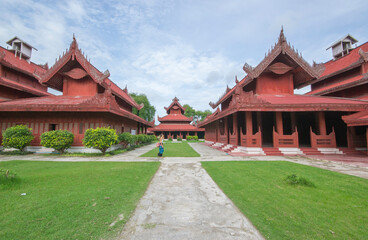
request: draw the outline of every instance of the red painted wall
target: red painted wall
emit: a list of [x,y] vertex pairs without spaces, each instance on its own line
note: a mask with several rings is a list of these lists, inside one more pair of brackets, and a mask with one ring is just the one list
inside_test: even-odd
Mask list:
[[93,81],[93,80],[88,76],[81,79],[73,79],[68,77],[64,77],[63,84],[63,95],[66,96],[95,96],[98,92],[98,84]]
[[273,73],[263,73],[256,81],[256,94],[293,94],[294,87],[293,82],[293,77],[292,73],[287,73],[282,75],[278,75]]
[[74,134],[74,141],[73,146],[82,146],[82,139],[83,139],[85,130],[90,128],[105,127],[109,127],[116,130],[117,134],[121,133],[122,127],[126,133],[137,129],[137,122],[127,118],[119,117],[110,113],[97,113],[69,112],[65,113],[33,112],[0,112],[0,136],[2,136],[2,132],[7,128],[18,124],[22,124],[26,125],[32,129],[33,134],[35,138],[30,145],[35,146],[40,146],[40,137],[42,133],[50,130],[51,124],[55,124],[57,129],[68,130]]

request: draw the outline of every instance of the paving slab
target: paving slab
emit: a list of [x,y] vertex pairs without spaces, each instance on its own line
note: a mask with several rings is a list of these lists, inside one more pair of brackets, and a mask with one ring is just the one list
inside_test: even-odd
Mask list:
[[140,201],[132,218],[127,222],[122,233],[118,239],[129,239],[133,240],[144,239],[212,239],[264,239],[261,235],[250,222],[236,207],[219,188],[201,166],[200,162],[180,163],[176,163],[177,159],[165,158],[143,197]]

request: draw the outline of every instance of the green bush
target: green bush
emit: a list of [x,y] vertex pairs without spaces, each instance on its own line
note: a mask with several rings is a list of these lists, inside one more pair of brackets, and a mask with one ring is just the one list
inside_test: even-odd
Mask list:
[[169,136],[168,141],[173,141],[172,137],[170,137]]
[[182,138],[181,137],[177,137],[177,141],[182,141]]
[[83,143],[86,147],[93,148],[100,150],[104,155],[106,151],[106,150],[118,141],[118,137],[115,130],[114,129],[106,128],[97,128],[95,129],[87,129],[85,132],[84,138],[83,139]]
[[118,140],[118,141],[122,143],[125,149],[126,148],[129,144],[133,144],[134,139],[132,135],[130,135],[132,134],[128,132],[124,132],[120,134],[119,133]]
[[52,148],[62,154],[64,153],[66,149],[70,148],[74,140],[74,134],[66,130],[55,130],[53,131],[44,132],[41,136],[41,145],[48,148]]
[[136,135],[132,135],[132,145],[138,145],[138,136]]
[[189,136],[189,134],[186,138],[186,140],[189,140],[187,141],[191,140],[198,141],[198,136]]
[[312,187],[315,187],[314,183],[313,183],[307,179],[302,177],[299,177],[295,174],[291,174],[293,175],[288,175],[285,179],[286,183],[290,184],[291,185],[300,185]]
[[138,143],[139,144],[145,143],[146,139],[146,135],[142,134],[139,134],[137,135]]
[[31,129],[24,125],[17,125],[6,129],[3,134],[3,146],[6,148],[15,148],[21,150],[19,151],[24,151],[24,148],[30,144],[30,143],[34,138]]

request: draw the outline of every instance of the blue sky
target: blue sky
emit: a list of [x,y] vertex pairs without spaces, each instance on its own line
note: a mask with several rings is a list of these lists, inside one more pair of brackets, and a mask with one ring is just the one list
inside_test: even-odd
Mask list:
[[127,85],[130,92],[145,93],[161,117],[165,114],[164,106],[168,106],[176,95],[182,104],[189,104],[199,110],[211,109],[208,103],[216,100],[223,94],[227,85],[234,86],[235,74],[240,80],[245,74],[242,69],[245,61],[255,67],[263,58],[265,53],[276,42],[282,25],[287,39],[303,56],[311,65],[313,61],[324,62],[331,59],[331,52],[325,50],[332,43],[349,33],[358,40],[358,45],[368,41],[368,1],[364,0],[305,1],[225,0],[200,1],[196,0],[118,1],[79,0],[59,1],[5,0],[0,0],[0,45],[6,48],[6,41],[17,36],[37,48],[32,57],[32,61],[41,64],[48,62],[50,66],[54,64],[55,60],[69,46],[74,32],[79,45],[94,65],[101,71],[110,70],[110,79],[123,88]]

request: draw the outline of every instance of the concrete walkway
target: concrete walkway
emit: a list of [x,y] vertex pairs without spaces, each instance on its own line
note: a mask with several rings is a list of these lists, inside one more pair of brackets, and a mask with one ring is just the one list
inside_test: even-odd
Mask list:
[[118,239],[212,239],[263,239],[260,233],[256,230],[245,216],[241,213],[218,187],[202,167],[200,163],[191,159],[187,159],[186,163],[177,163],[177,160],[164,159],[152,181],[144,196],[139,203],[133,216],[124,227],[124,231]]

